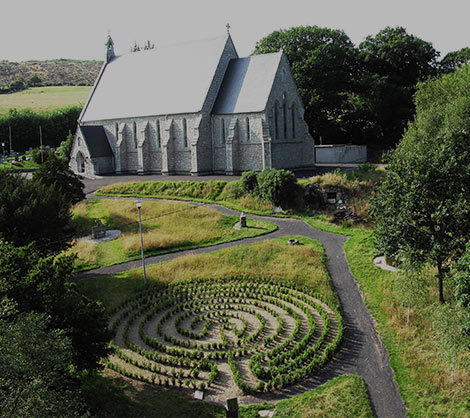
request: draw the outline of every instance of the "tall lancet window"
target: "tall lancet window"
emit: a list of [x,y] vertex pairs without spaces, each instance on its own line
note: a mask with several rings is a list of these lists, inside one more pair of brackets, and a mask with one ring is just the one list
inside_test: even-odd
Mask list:
[[115,131],[116,143],[119,139],[119,124],[117,123],[115,123]]
[[274,126],[275,138],[278,139],[279,137],[279,116],[278,103],[276,102],[274,106]]
[[221,143],[224,144],[225,144],[225,120],[223,119],[221,119]]
[[158,119],[156,122],[156,136],[157,144],[158,148],[161,148],[161,136],[160,123]]
[[183,137],[184,147],[187,148],[188,146],[188,142],[187,127],[187,123],[186,119],[183,119]]
[[134,143],[136,149],[137,147],[137,127],[136,122],[133,122],[133,129]]
[[250,126],[250,122],[248,116],[246,119],[246,137],[247,141],[250,141],[251,137]]
[[286,139],[287,139],[287,110],[286,99],[286,95],[287,94],[283,93],[282,113],[283,125],[283,138]]
[[296,106],[294,102],[292,105],[291,114],[292,132],[292,138],[295,139],[296,135]]

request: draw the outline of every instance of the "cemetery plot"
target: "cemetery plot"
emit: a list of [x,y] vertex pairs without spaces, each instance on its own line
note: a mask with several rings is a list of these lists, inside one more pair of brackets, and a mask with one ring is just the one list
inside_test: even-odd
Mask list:
[[296,286],[292,283],[258,279],[222,279],[218,280],[194,280],[170,284],[153,291],[148,291],[133,299],[125,301],[112,315],[110,325],[115,335],[113,343],[115,351],[105,363],[108,367],[125,376],[159,385],[207,390],[205,399],[219,400],[243,394],[254,394],[278,389],[298,383],[312,375],[332,354],[340,342],[343,331],[342,317],[320,299],[311,288]]

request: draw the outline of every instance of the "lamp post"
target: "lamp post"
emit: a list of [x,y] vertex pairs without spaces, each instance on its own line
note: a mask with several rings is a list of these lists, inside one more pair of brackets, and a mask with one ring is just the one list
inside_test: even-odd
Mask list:
[[2,161],[4,160],[5,150],[5,143],[3,142],[1,143],[2,147]]
[[141,213],[141,209],[142,203],[139,199],[138,201],[137,199],[136,204],[138,210],[139,220],[140,242],[141,240],[141,254],[143,271],[144,281],[144,285],[148,284],[147,283],[146,276],[146,271],[144,254],[143,239],[142,228]]

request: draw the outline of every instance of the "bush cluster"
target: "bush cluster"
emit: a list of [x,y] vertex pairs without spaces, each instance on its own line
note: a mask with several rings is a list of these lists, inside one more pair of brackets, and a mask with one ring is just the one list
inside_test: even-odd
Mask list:
[[287,206],[294,199],[297,187],[297,180],[295,176],[292,172],[287,170],[266,169],[261,172],[249,171],[243,173],[241,180],[244,191],[263,200],[270,202],[277,206]]

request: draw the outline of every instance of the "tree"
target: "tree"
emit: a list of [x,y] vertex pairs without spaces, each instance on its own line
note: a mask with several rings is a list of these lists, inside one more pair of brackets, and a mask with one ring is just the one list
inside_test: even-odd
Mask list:
[[61,142],[59,148],[58,147],[57,153],[60,158],[64,160],[68,163],[70,159],[70,155],[72,150],[73,142],[74,138],[70,130],[67,136],[66,140]]
[[407,260],[401,265],[394,283],[394,286],[400,298],[403,305],[407,307],[407,325],[410,321],[411,307],[425,300],[428,294],[427,277],[424,273],[422,264]]
[[64,201],[64,206],[70,206],[77,203],[85,198],[85,196],[83,192],[84,186],[78,177],[72,172],[68,166],[68,160],[60,159],[52,152],[38,170],[34,172],[32,181],[35,183],[44,185],[49,187],[53,187],[55,191]]
[[46,315],[32,312],[22,314],[17,311],[13,302],[4,298],[0,303],[0,408],[2,416],[15,417],[38,417],[50,416],[73,417],[84,416],[86,411],[85,405],[79,390],[79,381],[74,371],[73,364],[73,353],[70,340],[63,331],[52,329]]
[[453,305],[445,304],[436,309],[433,319],[433,328],[437,338],[437,343],[442,357],[451,370],[451,383],[454,384],[454,371],[456,366],[461,367],[468,367],[470,364],[470,358],[467,352],[470,346],[470,335],[464,331],[464,327],[470,323],[470,311],[457,304]]
[[443,58],[439,64],[440,70],[445,73],[449,73],[454,71],[460,68],[464,65],[470,63],[470,48],[466,47],[456,51],[450,52]]
[[360,88],[354,76],[358,71],[358,63],[357,51],[349,38],[343,31],[313,26],[306,26],[276,31],[262,39],[256,44],[254,54],[261,54],[279,51],[282,48],[288,59],[292,69],[293,76],[295,80],[305,108],[305,119],[317,139],[321,137],[330,142],[342,142],[357,139],[357,126],[362,124],[364,105],[363,100],[360,95]]
[[409,128],[402,142],[389,156],[390,163],[387,169],[386,176],[372,204],[371,213],[376,218],[376,228],[374,234],[377,248],[390,256],[404,256],[411,260],[430,263],[438,268],[439,301],[444,303],[443,282],[451,262],[461,256],[470,237],[470,155],[468,144],[470,140],[470,117],[468,113],[470,106],[470,68],[466,67],[462,70],[420,85],[415,99],[417,110],[415,121]]
[[408,123],[412,119],[414,111],[413,98],[417,83],[437,74],[437,58],[439,54],[430,43],[407,33],[403,27],[387,27],[374,36],[369,36],[359,45],[360,55],[367,75],[370,97],[371,119],[377,127],[381,141],[389,146],[397,143],[401,137]]
[[99,360],[108,354],[108,342],[110,338],[104,308],[101,303],[92,301],[85,296],[79,293],[73,281],[73,266],[74,256],[41,256],[31,245],[26,247],[17,247],[0,240],[0,299],[7,298],[14,301],[17,305],[18,311],[26,313],[32,311],[45,314],[50,318],[50,327],[63,330],[71,342],[73,350],[73,363],[78,370],[88,369],[93,370],[100,367]]

